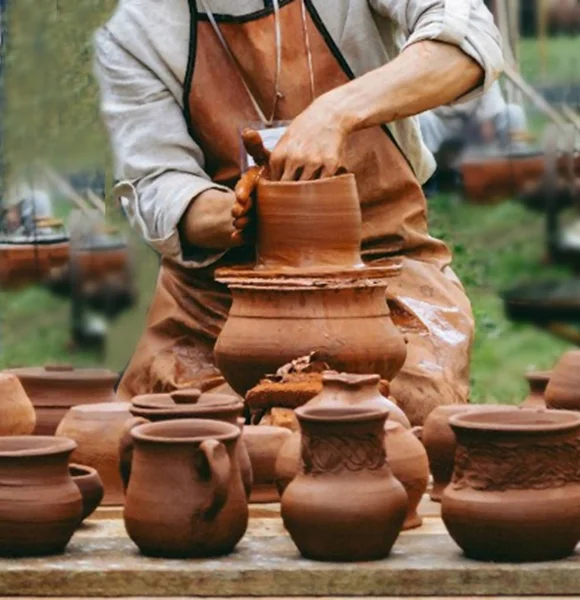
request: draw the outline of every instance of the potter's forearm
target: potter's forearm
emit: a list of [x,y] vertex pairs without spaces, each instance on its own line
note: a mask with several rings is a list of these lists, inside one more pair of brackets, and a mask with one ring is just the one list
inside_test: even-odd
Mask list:
[[482,83],[484,76],[484,71],[480,65],[456,46],[434,41],[422,41],[410,46],[393,61],[327,94],[329,105],[333,107],[343,129],[350,132],[405,118],[454,101]]

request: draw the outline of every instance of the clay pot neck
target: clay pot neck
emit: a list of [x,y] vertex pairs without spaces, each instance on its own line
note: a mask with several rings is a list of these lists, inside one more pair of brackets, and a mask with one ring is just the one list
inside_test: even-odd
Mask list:
[[529,384],[530,394],[535,395],[544,396],[545,392],[550,380],[551,372],[535,372],[526,374],[526,378]]
[[363,406],[367,403],[374,403],[377,396],[380,396],[379,386],[380,378],[378,375],[364,375],[344,374],[325,372],[322,379],[323,383],[323,389],[321,394],[309,403],[311,405],[324,405],[331,404],[347,406]]

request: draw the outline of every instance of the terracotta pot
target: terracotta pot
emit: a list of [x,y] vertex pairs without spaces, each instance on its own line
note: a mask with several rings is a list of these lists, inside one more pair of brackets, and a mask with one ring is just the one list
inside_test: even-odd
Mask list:
[[535,408],[537,409],[546,408],[545,392],[553,371],[533,371],[525,374],[526,379],[528,382],[530,389],[528,396],[521,405],[524,408]]
[[231,387],[242,397],[265,376],[298,357],[307,355],[316,350],[319,357],[333,369],[353,373],[376,373],[390,381],[398,372],[406,359],[406,348],[403,336],[393,324],[385,297],[389,277],[399,272],[400,264],[389,267],[369,268],[317,276],[287,277],[280,272],[251,271],[224,269],[218,271],[217,279],[231,288],[233,302],[228,318],[215,346],[216,363]]
[[83,506],[81,496],[68,471],[68,459],[77,445],[71,440],[51,437],[14,436],[0,438],[0,556],[34,556],[63,552],[81,519]]
[[129,411],[130,403],[110,402],[101,404],[75,406],[69,410],[57,428],[57,435],[68,437],[76,441],[78,446],[72,457],[73,462],[96,468],[103,483],[105,491],[103,505],[122,505],[124,500],[123,486],[119,471],[119,461],[118,457],[119,445],[125,424],[131,416]]
[[360,268],[364,266],[360,252],[362,233],[362,223],[360,203],[354,174],[347,174],[334,177],[310,181],[296,182],[274,182],[261,179],[258,187],[256,208],[258,225],[256,251],[258,268],[300,269],[301,273],[311,268]]
[[[179,419],[210,419],[227,422],[236,425],[243,431],[244,427],[244,420],[241,416],[244,408],[243,402],[230,396],[208,393],[203,394],[198,390],[183,390],[170,394],[141,395],[134,398],[131,403],[130,411],[134,418],[127,421],[124,427],[119,446],[119,453],[120,473],[125,489],[129,481],[133,442],[131,431],[135,426],[151,422],[156,422]],[[252,467],[246,446],[242,439],[237,446],[238,456],[245,490],[248,497],[250,497],[253,482]]]
[[241,431],[238,427],[229,423],[209,420],[184,419],[137,426],[132,431],[134,442],[133,460],[124,514],[127,533],[144,554],[152,556],[179,557],[206,557],[227,554],[233,550],[246,531],[248,520],[248,507],[236,453]]
[[33,433],[36,423],[36,417],[34,408],[21,383],[15,375],[8,373],[0,373],[0,436],[15,435],[28,435]]
[[254,426],[245,426],[242,437],[247,449],[252,467],[254,482],[250,501],[254,503],[267,503],[278,502],[280,498],[275,481],[276,473],[275,469],[277,456],[285,441],[291,437],[291,432],[287,429],[281,427],[260,425]]
[[580,350],[573,350],[563,354],[554,368],[545,393],[546,404],[548,408],[556,409],[575,410],[580,410]]
[[83,508],[82,521],[86,519],[99,507],[104,495],[104,488],[100,477],[98,473],[94,468],[72,463],[69,467],[70,475],[77,486],[81,494],[83,502]]
[[46,278],[51,269],[65,266],[69,260],[69,245],[68,241],[43,244],[10,244],[0,243],[0,286],[7,288],[18,287],[36,282],[40,282]]
[[451,536],[468,557],[484,560],[519,562],[560,559],[572,554],[580,539],[580,415],[565,411],[541,411],[514,408],[508,411],[478,411],[450,417],[450,423],[457,437],[457,453],[452,482],[445,490],[442,502],[442,518]]
[[384,430],[388,411],[362,408],[316,408],[303,407],[296,410],[302,433],[302,470],[282,495],[281,512],[284,524],[302,555],[315,560],[346,561],[378,560],[387,556],[399,534],[407,511],[407,495],[402,485],[395,479],[386,460]]
[[39,435],[54,435],[58,425],[68,410],[73,406],[84,404],[93,404],[114,401],[115,397],[114,387],[118,379],[118,374],[104,369],[77,369],[67,365],[21,368],[7,370],[19,378],[27,394],[36,410],[37,418],[35,433]]
[[426,449],[429,461],[430,470],[433,477],[433,483],[429,494],[432,501],[440,502],[445,488],[450,482],[453,471],[456,444],[455,435],[449,424],[449,419],[455,415],[492,408],[496,410],[511,410],[511,406],[493,405],[452,404],[437,407],[428,416],[423,427],[419,429],[422,442]]
[[394,476],[404,486],[409,502],[403,530],[419,527],[423,522],[417,511],[420,502],[426,490],[429,479],[429,464],[427,454],[424,447],[414,434],[389,418],[385,426],[386,434],[385,439],[388,462]]

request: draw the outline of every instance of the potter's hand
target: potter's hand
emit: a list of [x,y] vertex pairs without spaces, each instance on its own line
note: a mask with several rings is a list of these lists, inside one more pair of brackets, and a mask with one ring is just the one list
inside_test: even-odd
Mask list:
[[270,161],[271,179],[277,181],[309,180],[328,177],[346,172],[344,153],[348,132],[339,113],[330,103],[325,95],[316,100],[292,122],[272,153]]

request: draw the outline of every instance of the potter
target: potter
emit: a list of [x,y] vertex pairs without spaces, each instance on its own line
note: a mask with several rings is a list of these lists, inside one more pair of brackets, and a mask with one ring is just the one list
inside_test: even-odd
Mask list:
[[[421,141],[418,125],[412,116],[437,106],[475,97],[492,85],[502,68],[501,42],[491,15],[480,0],[452,3],[447,0],[372,0],[365,2],[310,0],[261,1],[200,0],[168,4],[147,0],[139,3],[121,3],[108,23],[96,35],[96,70],[102,93],[102,111],[111,135],[120,180],[115,191],[130,221],[162,256],[160,274],[143,336],[119,386],[121,399],[188,386],[208,390],[225,384],[213,357],[214,344],[227,319],[232,300],[227,286],[215,280],[216,268],[255,264],[255,233],[262,239],[261,252],[285,262],[293,259],[284,236],[303,240],[315,223],[327,239],[330,230],[342,259],[358,269],[358,257],[351,241],[360,226],[361,260],[376,269],[396,258],[402,267],[385,288],[391,320],[406,338],[407,361],[392,382],[392,393],[415,426],[436,406],[467,401],[473,318],[464,290],[450,268],[451,254],[447,247],[428,233],[425,198],[421,186],[433,172],[434,160]],[[360,207],[360,222],[352,205],[338,232],[331,214],[326,225],[313,208],[312,221],[289,222],[280,236],[268,237],[268,231],[280,230],[265,204],[256,211],[256,190],[265,201],[272,186],[328,183],[325,179],[346,174],[355,177]],[[260,151],[254,154],[256,164],[243,174],[240,131],[256,120],[264,126],[281,121],[290,122],[267,162]],[[320,253],[310,236],[293,251],[312,261],[332,266],[337,254]],[[280,255],[270,242],[287,245]]]

